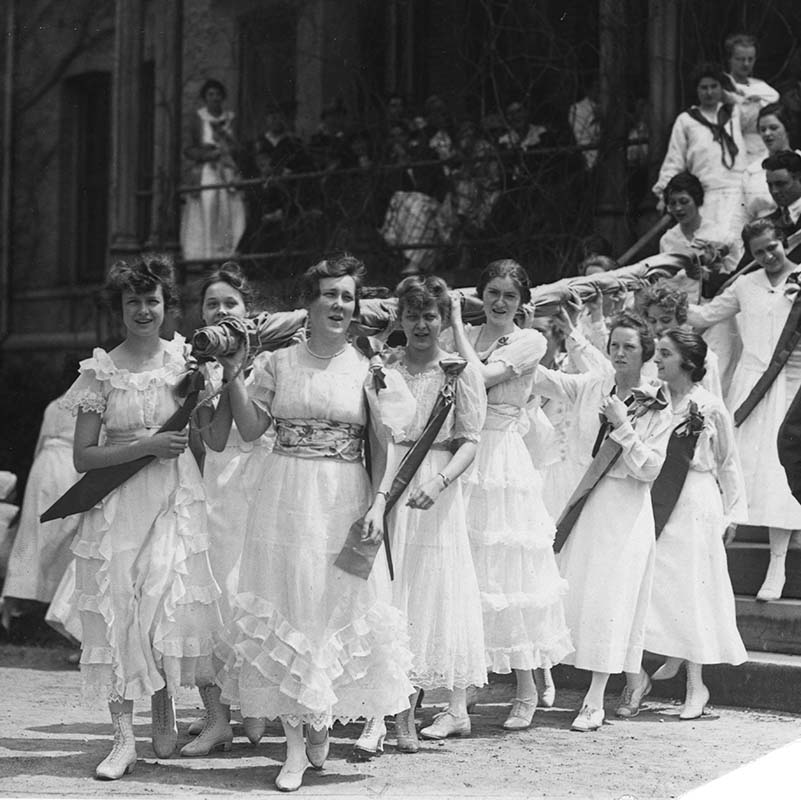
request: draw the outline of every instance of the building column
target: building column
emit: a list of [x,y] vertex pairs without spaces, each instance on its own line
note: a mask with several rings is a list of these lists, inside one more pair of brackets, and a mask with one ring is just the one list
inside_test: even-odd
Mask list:
[[[115,27],[115,47],[112,110],[112,147],[110,213],[110,254],[120,256],[140,251],[140,244],[137,238],[137,175],[139,148],[140,104],[140,74],[144,37],[142,0],[116,0]],[[171,5],[167,2],[156,5]]]
[[176,254],[180,251],[179,239],[180,201],[177,191],[181,167],[181,154],[183,22],[183,0],[170,0],[155,4],[155,29],[158,34],[154,37],[155,85],[153,174],[150,234],[146,247]]
[[626,144],[628,140],[626,105],[626,61],[625,56],[626,28],[625,5],[615,0],[599,0],[599,55],[601,126],[602,141],[597,165],[598,193],[595,215],[597,231],[611,242],[615,253],[621,253],[629,243],[629,234],[626,216],[627,194],[627,181]]
[[665,152],[670,131],[677,112],[676,84],[677,76],[677,47],[678,9],[676,0],[649,0],[648,54],[650,95],[649,100],[649,178],[655,183]]

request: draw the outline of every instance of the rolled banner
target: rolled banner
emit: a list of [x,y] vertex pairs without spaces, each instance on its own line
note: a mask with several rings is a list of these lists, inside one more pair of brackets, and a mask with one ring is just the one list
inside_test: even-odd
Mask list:
[[[113,466],[90,470],[49,508],[40,517],[40,523],[87,511],[94,507],[111,492],[154,460],[156,456],[144,456],[136,460]],[[198,401],[198,396],[204,385],[205,379],[196,367],[186,377],[186,396],[185,401],[157,432],[180,431],[188,424],[190,416]]]
[[[458,356],[440,360],[440,366],[446,374],[446,381],[439,393],[426,424],[420,436],[410,448],[402,459],[387,496],[385,507],[385,538],[389,547],[389,538],[386,526],[386,518],[405,490],[434,442],[455,401],[455,385],[457,379],[468,363]],[[365,542],[362,538],[364,515],[351,525],[344,545],[334,564],[344,571],[366,580],[369,575],[381,543]],[[390,562],[390,575],[394,580],[394,573]]]
[[[524,308],[539,316],[554,315],[560,306],[569,301],[586,301],[598,296],[633,290],[646,285],[659,277],[673,275],[692,264],[690,257],[680,254],[658,254],[631,265],[595,275],[566,278],[553,283],[534,287],[531,291],[531,300]],[[249,350],[253,356],[265,350],[272,351],[293,343],[295,334],[306,324],[307,314],[305,308],[291,311],[263,312],[242,322],[247,332]],[[360,316],[352,321],[350,331],[353,337],[379,335],[395,325],[397,317],[397,299],[366,298],[359,301]],[[483,304],[472,286],[461,290],[465,298],[463,315],[464,321],[474,324],[484,321]]]

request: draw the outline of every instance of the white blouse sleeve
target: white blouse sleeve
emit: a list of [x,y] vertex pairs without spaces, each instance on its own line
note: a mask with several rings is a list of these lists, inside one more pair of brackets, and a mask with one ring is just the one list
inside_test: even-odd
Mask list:
[[487,404],[487,396],[483,378],[479,369],[468,363],[456,382],[454,410],[454,427],[453,438],[476,442],[480,441],[480,436],[486,416]]
[[80,362],[80,373],[78,378],[59,401],[59,406],[75,415],[80,411],[98,414],[102,416],[106,409],[106,393],[104,389],[104,382],[98,378],[96,370],[97,366],[94,357]]
[[657,478],[664,462],[668,442],[671,430],[669,413],[651,411],[633,425],[629,420],[611,431],[609,436],[622,447],[622,459],[630,475],[639,481],[652,482]]
[[710,302],[702,305],[690,304],[688,308],[687,320],[692,327],[704,329],[736,315],[740,310],[740,300],[736,292],[735,284],[732,284]]
[[717,468],[717,478],[722,496],[724,513],[727,524],[732,522],[743,523],[748,522],[747,494],[734,436],[734,428],[731,416],[725,407],[710,409],[710,438]]
[[544,336],[538,331],[531,329],[523,329],[509,343],[495,349],[487,359],[488,363],[499,362],[512,369],[516,377],[533,372],[547,349],[547,342]]
[[665,156],[660,171],[658,179],[652,190],[660,201],[665,188],[672,177],[686,169],[687,165],[687,157],[688,141],[686,128],[683,119],[686,115],[683,111],[675,120]]
[[535,372],[533,387],[533,393],[559,400],[565,400],[571,403],[575,402],[583,386],[591,381],[593,377],[590,373],[570,374],[538,366]]
[[257,356],[253,363],[253,369],[250,382],[247,386],[248,396],[259,408],[268,414],[271,414],[271,407],[276,387],[276,371],[275,359],[280,351],[270,352],[265,351]]

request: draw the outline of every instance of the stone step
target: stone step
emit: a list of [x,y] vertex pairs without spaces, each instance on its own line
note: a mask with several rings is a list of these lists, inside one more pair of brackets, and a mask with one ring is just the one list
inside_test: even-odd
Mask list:
[[752,597],[736,596],[737,625],[746,647],[749,651],[801,655],[801,600],[785,599],[766,603],[758,602]]
[[[704,681],[710,691],[712,705],[732,706],[776,710],[801,714],[801,693],[797,690],[801,682],[801,655],[793,655],[748,651],[748,661],[739,666],[723,665],[705,665],[703,673]],[[559,665],[552,670],[556,687],[585,690],[589,687],[590,673],[565,665]],[[682,668],[676,676],[670,680],[653,682],[652,696],[663,699],[684,700],[686,685],[685,673]],[[610,679],[607,691],[607,711],[613,713],[614,698],[623,688],[626,679],[621,675],[614,675]],[[662,663],[663,659],[647,654],[644,667],[650,674]],[[514,676],[493,676],[494,680],[514,680]]]
[[[764,581],[770,557],[767,541],[763,543],[756,541],[739,540],[739,539],[727,547],[728,568],[735,594],[754,597]],[[794,546],[788,550],[786,561],[786,572],[787,578],[782,599],[801,599],[801,549]]]

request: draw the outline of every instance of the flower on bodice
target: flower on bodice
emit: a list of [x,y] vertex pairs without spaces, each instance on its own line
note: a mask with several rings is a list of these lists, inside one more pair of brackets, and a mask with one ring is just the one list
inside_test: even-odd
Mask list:
[[801,290],[801,272],[797,271],[794,271],[787,276],[784,288],[784,295],[790,300],[794,301]]
[[688,407],[687,415],[674,431],[675,435],[680,437],[693,436],[698,437],[703,430],[705,422],[705,418],[695,401],[690,401]]

